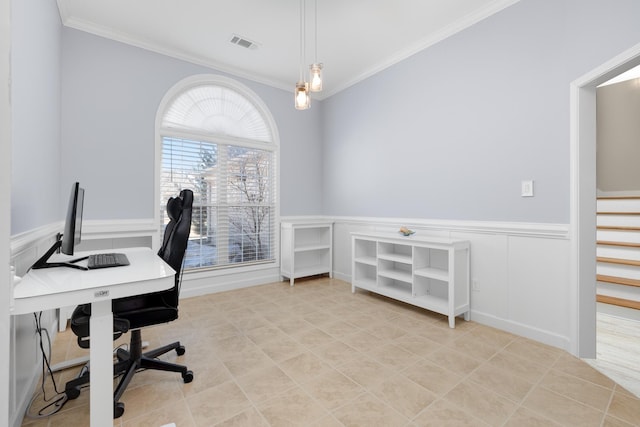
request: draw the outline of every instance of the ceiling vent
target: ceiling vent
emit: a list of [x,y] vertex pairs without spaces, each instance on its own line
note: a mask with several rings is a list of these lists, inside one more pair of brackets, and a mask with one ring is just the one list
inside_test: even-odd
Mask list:
[[259,48],[257,43],[247,39],[238,35],[233,34],[230,40],[231,43],[248,49],[255,49]]

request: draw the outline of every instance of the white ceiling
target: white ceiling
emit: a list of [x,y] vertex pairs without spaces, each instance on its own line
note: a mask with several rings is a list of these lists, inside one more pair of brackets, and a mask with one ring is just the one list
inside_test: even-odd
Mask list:
[[[292,91],[299,76],[300,62],[300,0],[57,0],[63,25],[228,72],[276,87]],[[317,0],[317,61],[324,63],[325,90],[317,98],[325,98],[505,8],[519,0]],[[305,74],[309,63],[314,62],[314,0],[306,0],[306,47]],[[255,42],[258,48],[247,49],[228,42],[234,34]]]

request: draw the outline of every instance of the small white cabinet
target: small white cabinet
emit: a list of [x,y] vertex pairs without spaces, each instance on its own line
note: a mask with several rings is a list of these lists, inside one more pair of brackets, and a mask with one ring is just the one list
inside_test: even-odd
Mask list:
[[333,225],[331,221],[318,220],[314,221],[282,221],[281,226],[281,278],[289,278],[292,287],[296,278],[304,277],[327,273],[332,277],[332,247]]
[[469,241],[412,235],[406,237],[388,233],[352,233],[352,293],[357,288],[364,289],[448,316],[449,326],[455,328],[455,316],[464,315],[465,320],[469,320],[470,300],[469,253]]

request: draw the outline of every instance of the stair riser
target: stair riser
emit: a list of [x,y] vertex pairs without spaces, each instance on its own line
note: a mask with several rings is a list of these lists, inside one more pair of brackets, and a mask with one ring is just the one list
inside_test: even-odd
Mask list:
[[597,230],[597,240],[606,241],[628,242],[632,242],[636,243],[640,242],[640,231],[614,230]]
[[629,266],[617,264],[605,263],[598,262],[596,268],[597,274],[611,276],[627,278],[640,280],[640,268],[636,266]]
[[633,227],[640,228],[640,215],[597,215],[597,226],[618,226]]
[[600,212],[640,212],[640,199],[598,199],[597,202],[597,211]]
[[636,301],[640,301],[640,288],[636,287],[632,287],[607,283],[598,282],[596,288],[596,293],[599,295],[604,295]]
[[606,257],[640,261],[640,248],[632,248],[612,246],[605,245],[601,245],[597,247],[596,252],[598,257]]

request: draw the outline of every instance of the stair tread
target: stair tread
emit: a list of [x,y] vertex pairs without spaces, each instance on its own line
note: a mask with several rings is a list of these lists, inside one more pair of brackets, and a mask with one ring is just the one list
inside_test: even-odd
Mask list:
[[640,280],[614,276],[604,275],[598,274],[596,275],[597,281],[603,282],[623,285],[628,286],[640,287]]
[[640,227],[636,226],[623,226],[603,225],[599,225],[598,224],[597,229],[602,230],[617,230],[636,231],[640,231]]
[[630,242],[607,241],[598,241],[596,243],[599,245],[620,246],[629,247],[640,247],[640,243]]
[[640,215],[640,211],[598,211],[597,214],[600,215]]
[[596,257],[597,261],[600,262],[619,264],[625,265],[640,266],[640,260],[634,260],[618,258],[606,257]]
[[628,308],[639,309],[640,311],[640,301],[631,300],[622,298],[614,297],[603,295],[596,295],[596,301],[599,302]]
[[618,199],[621,200],[625,200],[632,199],[630,200],[636,199],[640,199],[640,196],[599,196],[598,195],[597,200],[614,200]]

